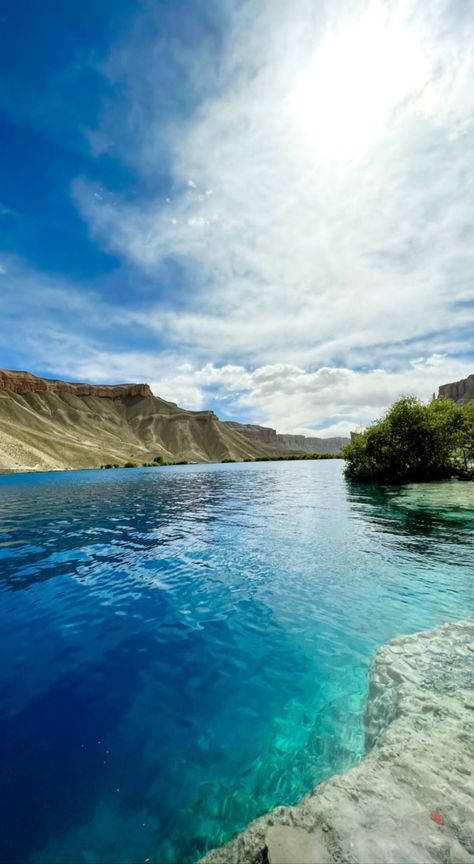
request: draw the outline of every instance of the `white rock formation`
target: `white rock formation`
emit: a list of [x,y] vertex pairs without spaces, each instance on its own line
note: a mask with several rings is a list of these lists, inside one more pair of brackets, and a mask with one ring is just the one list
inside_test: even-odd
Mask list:
[[257,820],[226,845],[209,853],[202,861],[208,864],[375,864],[474,864],[474,618],[453,624],[448,624],[429,632],[394,639],[378,650],[371,663],[366,721],[368,755],[355,767],[346,773],[332,777],[318,786],[295,807],[282,807]]

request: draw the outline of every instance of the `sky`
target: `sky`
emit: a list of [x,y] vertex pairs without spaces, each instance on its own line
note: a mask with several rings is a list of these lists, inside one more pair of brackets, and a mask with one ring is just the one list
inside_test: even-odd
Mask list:
[[214,0],[4,0],[1,13],[0,90],[0,368],[26,369],[38,375],[102,383],[146,380],[156,394],[192,410],[213,409],[221,418],[261,423],[288,433],[343,435],[372,421],[403,393],[429,399],[439,385],[474,372],[474,19],[470,0]]

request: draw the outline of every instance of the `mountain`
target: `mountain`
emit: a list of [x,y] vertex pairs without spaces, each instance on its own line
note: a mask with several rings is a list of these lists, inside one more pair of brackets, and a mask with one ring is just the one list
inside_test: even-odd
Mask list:
[[457,404],[462,406],[474,399],[474,374],[472,374],[459,381],[439,386],[438,397],[449,398]]
[[31,469],[42,470],[72,468],[94,468],[106,463],[147,462],[160,455],[166,461],[208,462],[229,459],[252,459],[263,454],[259,447],[219,420],[212,411],[188,411],[155,396],[146,384],[100,385],[78,384],[36,377],[30,373],[0,370],[0,468],[14,470]]
[[325,439],[316,437],[308,437],[301,435],[278,434],[273,428],[250,424],[243,424],[226,420],[225,425],[241,435],[258,447],[264,448],[275,454],[326,454],[337,455],[346,444],[350,443],[350,438],[334,437]]

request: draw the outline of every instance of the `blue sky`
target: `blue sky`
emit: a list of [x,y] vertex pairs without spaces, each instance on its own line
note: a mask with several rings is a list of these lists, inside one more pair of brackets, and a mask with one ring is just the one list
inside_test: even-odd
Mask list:
[[7,0],[1,17],[0,88],[0,298],[1,302],[0,367],[28,369],[36,374],[100,382],[144,380],[160,395],[192,409],[213,408],[222,417],[270,424],[284,432],[342,434],[380,414],[400,393],[414,393],[427,399],[439,384],[473,372],[474,142],[474,21],[469,2],[398,0],[392,3],[361,0],[195,0],[167,2]]

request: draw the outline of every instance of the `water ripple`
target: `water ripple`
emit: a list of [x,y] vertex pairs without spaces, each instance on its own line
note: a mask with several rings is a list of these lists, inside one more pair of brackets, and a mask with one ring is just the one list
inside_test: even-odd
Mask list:
[[391,636],[432,626],[468,614],[473,604],[474,501],[472,484],[436,484],[395,489],[347,485],[338,462],[295,462],[74,473],[0,478],[0,596],[2,668],[0,674],[1,807],[5,834],[1,844],[11,864],[131,864],[148,859],[154,864],[187,864],[274,805],[293,802],[328,774],[349,767],[363,753],[363,715],[368,661],[376,647]]

